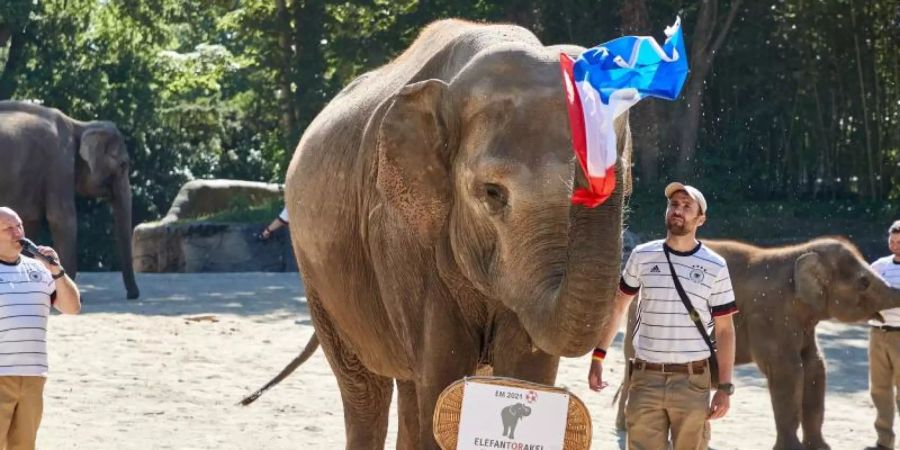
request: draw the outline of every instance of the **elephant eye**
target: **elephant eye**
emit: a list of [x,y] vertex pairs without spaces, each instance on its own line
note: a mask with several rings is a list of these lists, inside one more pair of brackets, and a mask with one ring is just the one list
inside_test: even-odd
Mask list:
[[507,206],[508,200],[507,192],[505,188],[497,184],[491,183],[485,183],[483,186],[483,191],[484,201],[493,214],[498,212]]
[[857,284],[859,288],[859,290],[863,291],[868,289],[869,288],[871,283],[869,279],[867,277],[863,276],[858,279]]

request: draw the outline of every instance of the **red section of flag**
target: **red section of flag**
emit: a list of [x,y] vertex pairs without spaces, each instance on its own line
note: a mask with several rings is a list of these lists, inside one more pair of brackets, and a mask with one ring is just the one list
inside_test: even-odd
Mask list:
[[572,138],[572,145],[580,166],[589,184],[587,188],[576,188],[572,196],[572,204],[594,208],[607,200],[615,188],[615,165],[608,167],[605,174],[590,174],[587,167],[587,147],[584,116],[581,100],[575,82],[573,72],[574,61],[567,54],[560,54],[560,64],[565,92]]

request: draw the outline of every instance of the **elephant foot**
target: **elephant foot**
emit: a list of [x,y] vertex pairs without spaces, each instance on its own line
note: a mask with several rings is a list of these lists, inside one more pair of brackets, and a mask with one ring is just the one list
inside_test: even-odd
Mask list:
[[804,442],[804,450],[831,450],[831,447],[821,438],[805,441]]
[[127,291],[126,299],[130,300],[138,299],[140,295],[140,291],[136,289],[132,291],[131,290]]
[[808,450],[797,438],[788,442],[777,441],[772,450]]

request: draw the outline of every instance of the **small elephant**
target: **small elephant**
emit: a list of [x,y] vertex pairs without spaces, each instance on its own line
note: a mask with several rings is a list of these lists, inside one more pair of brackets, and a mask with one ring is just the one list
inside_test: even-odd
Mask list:
[[503,435],[511,439],[515,439],[514,435],[518,422],[531,414],[531,408],[521,403],[516,403],[516,404],[508,406],[502,409],[501,414],[504,428]]
[[[870,268],[854,245],[843,238],[823,238],[796,245],[777,248],[763,248],[732,241],[703,241],[707,246],[725,258],[728,264],[739,312],[734,318],[737,342],[735,364],[755,363],[768,380],[777,433],[774,450],[824,450],[829,448],[822,435],[826,381],[825,363],[815,335],[815,327],[818,322],[831,318],[850,323],[880,317],[879,311],[900,306],[900,289],[893,289]],[[625,378],[616,426],[624,430],[624,408],[627,395],[627,377]],[[634,352],[630,342],[626,339],[626,356],[631,357]],[[626,336],[631,336],[633,311],[631,311]],[[802,424],[803,441],[798,440],[797,431]]]
[[34,238],[40,231],[40,225],[46,219],[57,251],[66,270],[74,277],[77,272],[77,232],[75,194],[86,197],[107,199],[110,203],[115,221],[114,231],[127,297],[132,300],[140,295],[132,267],[132,193],[129,179],[130,163],[123,137],[114,123],[103,121],[82,122],[69,117],[58,110],[24,102],[0,101],[0,170],[0,205],[11,207],[21,216],[28,237]]

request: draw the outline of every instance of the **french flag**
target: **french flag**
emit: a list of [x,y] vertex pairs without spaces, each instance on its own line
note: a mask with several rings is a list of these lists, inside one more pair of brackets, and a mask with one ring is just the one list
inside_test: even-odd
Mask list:
[[596,207],[608,199],[615,187],[616,137],[613,124],[615,119],[643,98],[649,96],[672,100],[678,99],[689,70],[679,17],[674,24],[665,30],[667,39],[661,47],[654,38],[646,36],[624,36],[586,50],[575,60],[565,54],[559,55],[567,102],[574,151],[589,183],[588,188],[577,188],[573,194],[572,203],[588,207]]

